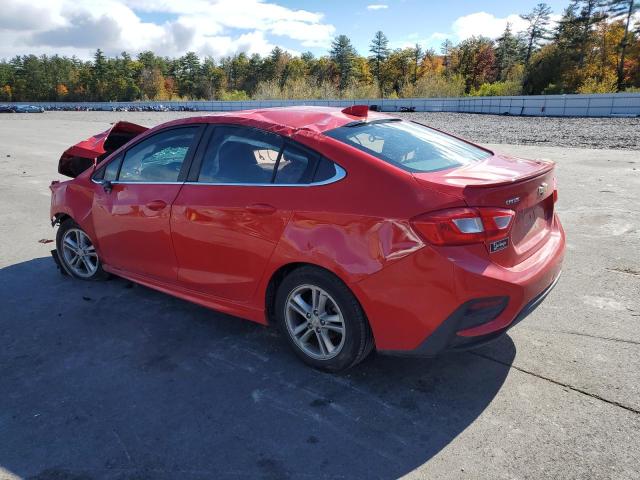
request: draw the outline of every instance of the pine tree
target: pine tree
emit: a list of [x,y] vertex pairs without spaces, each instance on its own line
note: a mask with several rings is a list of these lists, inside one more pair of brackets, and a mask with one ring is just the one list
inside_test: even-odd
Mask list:
[[539,3],[530,13],[521,15],[519,16],[528,23],[526,31],[526,37],[527,47],[525,55],[525,65],[528,65],[532,54],[533,50],[539,46],[541,41],[548,38],[550,31],[548,28],[550,22],[551,8],[545,3]]
[[582,70],[589,47],[593,39],[593,32],[594,26],[603,21],[607,18],[606,14],[599,9],[602,5],[602,0],[573,0],[571,5],[575,5],[577,11],[579,7],[578,14],[573,21],[580,32],[578,38],[578,68]]
[[383,95],[383,77],[382,72],[384,64],[388,58],[390,53],[388,46],[388,39],[382,31],[377,31],[370,45],[370,49],[369,50],[371,54],[370,59],[373,65],[373,74],[377,81],[381,98]]
[[620,91],[625,87],[625,75],[624,68],[626,51],[630,41],[630,29],[632,17],[638,12],[640,12],[640,2],[637,0],[608,0],[605,4],[609,18],[623,20],[625,26],[624,35],[619,46],[620,53],[617,68],[617,90]]
[[424,56],[424,52],[421,47],[417,42],[412,50],[413,56],[414,66],[413,85],[415,86],[417,82],[418,76],[419,66]]
[[521,59],[522,47],[520,39],[512,33],[511,24],[507,23],[505,30],[502,36],[496,40],[496,54],[497,80],[505,80],[512,69]]
[[105,55],[101,49],[97,49],[94,55],[94,62],[92,68],[92,75],[90,89],[91,87],[92,98],[95,100],[102,101],[104,97],[106,84],[107,62]]
[[452,42],[447,38],[441,45],[441,52],[443,56],[443,62],[444,72],[447,77],[450,73],[451,61],[451,53],[454,46]]
[[339,75],[339,90],[341,94],[348,86],[351,80],[353,73],[353,62],[357,54],[349,38],[345,35],[340,35],[333,40],[330,56],[337,66]]

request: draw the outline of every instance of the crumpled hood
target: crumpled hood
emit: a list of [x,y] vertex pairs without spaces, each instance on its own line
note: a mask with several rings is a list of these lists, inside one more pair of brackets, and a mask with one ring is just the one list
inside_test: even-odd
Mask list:
[[146,127],[124,121],[119,121],[111,126],[108,130],[97,134],[70,147],[63,153],[59,161],[58,170],[60,174],[74,178],[84,171],[92,166],[94,159],[100,160],[126,143],[149,129]]
[[105,143],[110,136],[116,133],[132,134],[131,139],[149,129],[139,125],[124,121],[120,121],[113,124],[112,127],[105,131],[97,134],[87,139],[82,141],[67,149],[64,153],[73,156],[94,159],[107,152],[105,149]]

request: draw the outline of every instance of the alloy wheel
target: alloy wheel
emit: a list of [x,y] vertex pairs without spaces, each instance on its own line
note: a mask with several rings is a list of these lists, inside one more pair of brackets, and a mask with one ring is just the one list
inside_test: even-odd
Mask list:
[[71,228],[64,233],[62,240],[63,257],[65,264],[72,273],[82,278],[90,278],[97,272],[99,263],[98,257],[94,247],[90,239],[83,231],[78,228]]
[[290,292],[286,302],[285,321],[288,332],[299,348],[306,354],[315,359],[326,360],[333,358],[339,354],[345,342],[345,324],[343,316],[337,303],[326,291],[316,285],[301,285]]

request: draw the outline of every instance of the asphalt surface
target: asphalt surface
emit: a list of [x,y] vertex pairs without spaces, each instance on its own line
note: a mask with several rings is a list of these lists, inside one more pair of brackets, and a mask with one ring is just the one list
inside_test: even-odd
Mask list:
[[167,119],[171,114],[108,114],[84,112],[0,117],[0,479],[33,478],[41,480],[267,478],[386,479],[400,477],[434,479],[640,479],[640,167],[640,150],[596,150],[508,145],[492,145],[501,152],[557,160],[560,190],[559,211],[569,239],[563,275],[556,289],[534,313],[495,344],[470,353],[454,354],[435,359],[401,359],[376,355],[345,375],[321,374],[299,363],[275,331],[202,308],[120,279],[103,282],[81,282],[59,275],[49,255],[55,233],[48,223],[49,181],[59,178],[56,169],[58,154],[72,143],[104,129],[118,117],[151,125]]

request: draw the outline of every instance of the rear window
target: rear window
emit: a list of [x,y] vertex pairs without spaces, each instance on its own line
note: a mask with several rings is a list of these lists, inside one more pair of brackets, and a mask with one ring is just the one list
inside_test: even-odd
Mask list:
[[418,124],[404,121],[396,121],[391,120],[349,125],[326,132],[326,135],[410,172],[430,172],[470,164],[491,156],[491,153],[448,135]]

